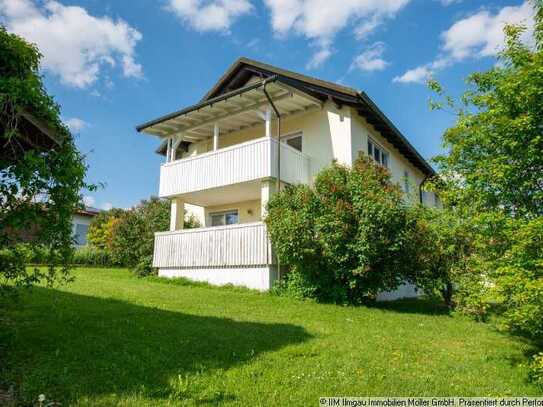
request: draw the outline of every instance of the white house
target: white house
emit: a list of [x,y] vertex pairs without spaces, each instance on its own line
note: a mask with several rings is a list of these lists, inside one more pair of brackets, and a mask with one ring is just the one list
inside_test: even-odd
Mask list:
[[[137,130],[160,138],[163,142],[158,151],[166,156],[166,162],[161,166],[159,196],[171,200],[171,214],[170,231],[156,233],[153,263],[161,276],[174,277],[181,276],[218,285],[230,283],[264,290],[269,289],[278,276],[278,270],[263,220],[266,204],[279,185],[302,183],[311,184],[317,172],[335,160],[350,166],[360,154],[368,154],[391,171],[392,177],[414,196],[432,206],[437,198],[421,191],[420,185],[434,173],[432,168],[364,92],[281,69],[242,57],[232,65],[199,103],[140,125]],[[201,215],[203,228],[183,230],[184,209]]]
[[94,217],[100,213],[100,210],[93,208],[89,207],[85,207],[84,209],[77,210],[72,216],[72,234],[74,241],[75,247],[82,247],[87,245],[87,236],[90,225]]

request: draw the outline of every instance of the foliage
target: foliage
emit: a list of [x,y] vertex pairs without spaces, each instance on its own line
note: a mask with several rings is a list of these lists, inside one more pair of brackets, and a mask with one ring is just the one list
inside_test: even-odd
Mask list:
[[[543,171],[543,77],[543,3],[534,1],[536,9],[534,49],[520,41],[524,28],[520,26],[506,26],[506,46],[499,56],[499,63],[488,71],[475,73],[468,77],[468,84],[472,87],[462,97],[462,105],[456,106],[451,98],[445,97],[445,102],[434,103],[433,107],[449,107],[454,109],[457,115],[457,123],[444,134],[444,145],[449,153],[438,158],[446,188],[441,191],[441,196],[451,204],[462,204],[484,210],[503,210],[515,217],[534,217],[543,215],[543,184],[541,178]],[[437,82],[431,80],[430,85],[439,95],[443,96],[443,90]]]
[[170,215],[170,209],[169,202],[155,198],[149,200],[145,200],[130,210],[121,215],[115,228],[111,248],[112,257],[116,263],[133,268],[144,258],[152,255],[154,242],[154,233],[160,231],[165,231],[169,229]]
[[102,211],[92,219],[92,221],[89,227],[87,238],[90,245],[96,248],[104,250],[111,250],[115,228],[124,212],[122,209],[113,208],[107,211]]
[[111,266],[113,263],[110,254],[107,250],[96,248],[92,246],[84,246],[86,247],[77,248],[74,252],[72,260],[72,265],[87,266],[95,266],[104,267]]
[[533,382],[537,384],[543,389],[543,352],[540,352],[532,357],[532,361],[529,365],[530,371],[530,378]]
[[[449,153],[437,159],[443,173],[435,185],[447,205],[472,224],[471,239],[473,244],[464,269],[453,284],[457,287],[458,310],[485,317],[491,309],[497,313],[499,325],[510,332],[528,337],[541,345],[543,334],[543,181],[543,3],[534,0],[535,14],[534,43],[527,46],[520,41],[525,28],[521,26],[505,26],[506,45],[499,55],[499,63],[487,71],[472,74],[467,80],[471,88],[462,96],[462,105],[457,106],[452,98],[444,96],[441,86],[433,80],[429,86],[444,98],[444,102],[434,103],[433,107],[442,108],[446,105],[456,111],[457,123],[444,134],[444,144]],[[542,380],[541,356],[537,356],[531,365],[533,378],[541,384]],[[464,284],[460,276],[474,277],[471,284]]]
[[473,286],[477,279],[477,275],[471,275],[467,271],[467,264],[469,257],[473,250],[472,224],[469,220],[461,216],[454,209],[443,209],[429,208],[417,205],[410,209],[410,213],[413,219],[411,225],[409,241],[413,247],[411,251],[415,257],[415,264],[408,279],[430,295],[440,295],[449,308],[454,308],[455,285],[457,291],[466,285]]
[[[112,265],[122,265],[132,268],[138,275],[146,275],[152,273],[151,262],[154,244],[154,233],[168,230],[170,222],[170,202],[153,197],[142,202],[129,210],[113,212],[102,229],[107,230],[105,234],[110,241],[106,240],[104,245],[111,257]],[[190,228],[199,226],[196,219],[191,216],[185,219],[184,228]]]
[[493,289],[499,302],[503,306],[502,323],[503,327],[515,333],[521,334],[536,339],[543,339],[543,216],[532,220],[510,220],[505,230],[507,240],[512,242],[499,259],[490,263],[489,268],[495,269]]
[[403,281],[412,262],[407,232],[410,221],[406,205],[399,187],[391,181],[389,172],[366,157],[360,157],[351,169],[335,163],[318,174],[313,189],[306,186],[290,186],[272,197],[269,203],[266,221],[273,246],[282,264],[290,266],[291,270],[284,287],[296,288],[297,295],[310,296],[326,301],[357,303],[375,297],[379,291],[394,289]]
[[509,362],[534,351],[526,342],[497,332],[486,324],[477,323],[424,301],[402,301],[369,307],[346,307],[280,298],[246,290],[242,291],[156,278],[137,278],[125,269],[74,269],[75,282],[56,290],[38,287],[22,298],[24,306],[11,307],[0,320],[0,354],[5,355],[0,364],[0,388],[8,389],[13,385],[17,405],[32,405],[40,393],[62,405],[129,406],[218,405],[280,405],[309,406],[317,404],[316,394],[408,394],[420,396],[498,395],[519,394],[536,397],[542,390],[526,381],[528,370],[523,364]]
[[[16,35],[10,34],[0,26],[0,142],[3,147],[0,156],[0,246],[4,266],[0,270],[0,293],[12,285],[30,285],[44,279],[50,283],[68,278],[68,264],[72,254],[71,215],[79,205],[80,199],[79,191],[84,187],[94,188],[84,183],[86,168],[69,132],[60,119],[60,108],[46,92],[38,72],[41,55],[37,49]],[[36,149],[25,150],[21,148],[21,134],[18,120],[19,112],[24,109],[41,121],[60,137],[60,145],[56,148],[44,151]],[[19,260],[15,261],[18,253],[14,245],[22,239],[21,235],[28,230],[34,231],[33,245],[47,245],[50,254],[47,259],[50,266],[48,272],[33,272],[25,271]]]

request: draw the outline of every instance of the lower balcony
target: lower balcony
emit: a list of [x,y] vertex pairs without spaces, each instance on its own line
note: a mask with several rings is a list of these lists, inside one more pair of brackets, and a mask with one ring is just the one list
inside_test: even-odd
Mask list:
[[162,269],[205,268],[244,267],[265,266],[273,264],[273,260],[270,242],[267,236],[265,224],[261,222],[255,222],[224,226],[181,230],[169,232],[160,232],[155,234],[153,266]]

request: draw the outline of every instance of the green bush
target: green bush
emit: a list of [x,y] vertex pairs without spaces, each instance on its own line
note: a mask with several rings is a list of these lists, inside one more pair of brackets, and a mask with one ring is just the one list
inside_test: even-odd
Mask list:
[[317,174],[314,189],[307,186],[289,186],[273,196],[268,205],[268,214],[266,222],[273,246],[282,263],[290,267],[290,273],[282,285],[283,289],[292,290],[292,295],[310,297],[323,301],[342,303],[357,303],[374,298],[379,291],[396,289],[404,280],[412,266],[413,258],[408,240],[411,219],[403,195],[398,186],[391,181],[389,172],[366,157],[360,157],[351,168],[335,164]]
[[543,351],[533,356],[531,363],[529,364],[530,374],[530,378],[533,382],[537,384],[543,389]]
[[153,268],[152,264],[152,260],[153,260],[152,256],[146,256],[141,259],[140,260],[133,269],[133,271],[137,276],[142,277],[153,275],[157,274],[155,269]]
[[496,269],[493,287],[499,302],[504,307],[503,317],[503,327],[513,332],[536,339],[543,339],[543,217],[539,217],[532,220],[510,220],[506,229],[506,234],[512,243],[497,261],[491,263]]
[[[136,206],[122,213],[117,217],[111,232],[111,243],[108,247],[112,261],[116,264],[122,265],[130,268],[137,274],[146,275],[151,273],[151,262],[154,246],[154,233],[169,230],[170,218],[170,201],[152,197],[148,200],[145,200]],[[197,220],[191,216],[186,219],[183,227],[187,228],[199,227]]]
[[463,288],[467,286],[472,290],[479,285],[476,275],[471,275],[468,271],[467,263],[474,247],[472,230],[473,226],[469,218],[462,217],[455,209],[445,209],[429,208],[418,205],[410,208],[410,214],[412,218],[409,240],[412,247],[411,253],[415,256],[413,267],[409,272],[408,280],[424,290],[428,296],[440,296],[448,307],[452,308],[462,301],[458,293],[464,293]]
[[95,247],[86,246],[75,250],[73,255],[72,262],[74,265],[85,266],[90,266],[105,267],[112,266],[116,265],[109,254],[106,250],[94,248]]

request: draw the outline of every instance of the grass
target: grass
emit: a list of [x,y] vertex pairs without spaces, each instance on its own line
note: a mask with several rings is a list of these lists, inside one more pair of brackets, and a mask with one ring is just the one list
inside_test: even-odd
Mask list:
[[0,318],[0,387],[14,385],[18,402],[31,404],[41,394],[64,405],[303,405],[317,405],[318,397],[326,395],[417,396],[497,396],[541,394],[541,390],[527,382],[527,370],[521,365],[530,349],[528,344],[496,332],[489,326],[445,313],[431,304],[420,302],[400,302],[373,308],[347,307],[301,302],[246,290],[217,288],[179,283],[166,283],[158,279],[139,279],[122,269],[78,269],[75,282],[57,289],[38,287],[27,293]]

